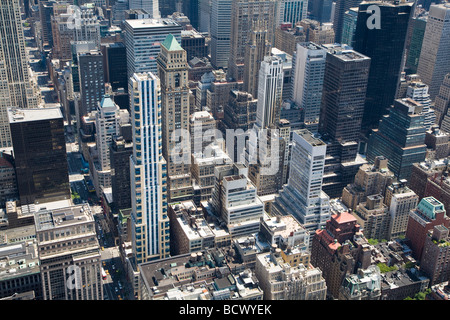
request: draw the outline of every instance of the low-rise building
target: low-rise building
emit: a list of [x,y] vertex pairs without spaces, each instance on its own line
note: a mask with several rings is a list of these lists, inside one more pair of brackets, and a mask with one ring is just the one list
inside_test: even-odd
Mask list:
[[357,207],[354,215],[362,229],[362,231],[367,239],[371,239],[384,240],[388,239],[389,226],[390,218],[389,213],[389,209],[383,202],[383,196],[379,195],[371,195],[366,197],[366,201],[361,203]]
[[348,274],[345,278],[341,287],[339,299],[342,300],[380,300],[381,294],[381,276],[379,268],[371,265],[366,269],[358,269],[357,274]]
[[33,299],[42,300],[42,286],[40,270],[40,264],[36,239],[35,240],[36,231],[34,226],[25,226],[12,229],[0,231],[0,300],[4,298],[10,297],[16,294],[23,294],[29,292],[33,292]]
[[427,274],[430,279],[430,284],[433,285],[448,281],[450,278],[450,242],[449,229],[441,225],[436,225],[433,229],[428,232],[425,242],[420,265],[423,272]]
[[261,287],[264,292],[264,300],[325,300],[327,289],[321,270],[311,266],[307,267],[301,264],[296,267],[292,266],[284,260],[281,254],[282,250],[274,246],[270,252],[261,254],[257,256],[255,272]]
[[139,266],[139,300],[170,300],[174,299],[199,300],[262,300],[262,291],[258,285],[258,281],[248,269],[234,273],[227,263],[230,258],[222,251],[218,249],[210,249],[196,252],[198,253],[185,254],[141,264]]
[[394,174],[387,168],[388,159],[380,156],[375,158],[374,164],[363,164],[358,170],[353,183],[345,187],[342,193],[342,201],[345,205],[353,210],[362,202],[366,202],[366,197],[370,195],[379,194],[384,195],[386,187],[394,181]]

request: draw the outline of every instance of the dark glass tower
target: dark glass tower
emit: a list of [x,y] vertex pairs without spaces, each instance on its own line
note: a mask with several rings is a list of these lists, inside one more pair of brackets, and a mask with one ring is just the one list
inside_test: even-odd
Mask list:
[[[381,117],[387,113],[394,100],[398,82],[402,71],[406,38],[411,14],[414,3],[394,1],[390,2],[373,1],[367,2],[365,1],[360,4],[354,40],[354,50],[363,54],[371,58],[371,62],[363,120],[362,129],[367,132],[371,128],[377,127]],[[380,9],[380,29],[375,28],[371,29],[368,28],[368,19],[373,15],[366,10],[372,5],[377,5]]]
[[318,21],[321,23],[326,23],[331,21],[332,5],[333,1],[331,0],[317,0],[315,1],[309,1],[308,3],[310,15],[310,18],[314,20]]
[[370,58],[340,45],[323,45],[327,50],[319,125],[319,132],[322,136],[322,140],[327,144],[327,154],[325,163],[323,191],[332,198],[340,196],[344,187],[353,181],[355,175],[359,168],[364,162],[357,154],[368,79],[370,64]]
[[426,131],[424,124],[424,115],[422,111],[423,106],[419,103],[409,98],[395,100],[390,110],[389,115],[384,116],[380,123],[379,128],[373,131],[369,138],[367,156],[367,161],[374,162],[376,156],[385,156],[388,160],[388,168],[395,174],[398,179],[409,179],[413,164],[425,161],[426,151],[425,139]]
[[37,203],[42,203],[61,200],[71,198],[70,189],[67,158],[65,141],[63,117],[60,108],[46,108],[44,109],[9,109],[8,112],[13,144],[13,154],[15,159],[17,183],[21,205]]
[[128,141],[122,136],[118,137],[114,137],[111,145],[110,156],[111,166],[113,173],[111,180],[112,184],[112,190],[115,212],[118,212],[119,210],[131,208],[130,166],[130,157],[133,151],[133,145],[132,141]]
[[110,83],[113,91],[115,91],[119,88],[123,88],[127,93],[128,89],[127,66],[126,52],[126,48],[124,44],[120,42],[116,43],[109,43],[103,46],[102,47],[102,52],[105,60],[104,65],[106,66],[105,71],[105,81]]
[[409,44],[408,53],[405,67],[405,71],[409,74],[415,74],[417,71],[418,64],[424,36],[427,20],[423,17],[418,17],[411,20],[411,36]]
[[188,17],[193,28],[194,28],[198,31],[199,21],[199,0],[184,0],[182,6],[183,13]]

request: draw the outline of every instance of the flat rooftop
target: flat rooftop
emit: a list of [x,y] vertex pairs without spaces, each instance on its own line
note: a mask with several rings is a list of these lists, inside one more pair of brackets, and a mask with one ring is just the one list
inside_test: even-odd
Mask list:
[[146,18],[142,19],[133,19],[125,20],[126,25],[127,24],[134,29],[145,28],[158,28],[171,26],[176,27],[181,27],[177,22],[171,19],[167,18],[154,19],[150,18]]
[[299,130],[293,131],[296,133],[304,139],[310,144],[313,146],[321,146],[326,144],[320,139],[314,136],[310,131],[306,129],[301,129],[303,130]]
[[8,108],[8,115],[10,123],[17,123],[35,121],[40,121],[52,119],[62,119],[63,117],[60,107],[53,107],[51,108],[44,108],[26,109],[22,109]]
[[336,44],[323,44],[322,46],[326,49],[327,49],[329,53],[334,55],[336,57],[344,61],[357,61],[370,60],[370,58],[356,51],[355,51],[350,47],[346,45]]
[[88,205],[84,204],[85,205],[79,205],[51,210],[43,209],[35,212],[35,219],[36,231],[41,231],[50,229],[58,227],[62,227],[71,225],[75,223],[93,221],[93,217],[90,209]]

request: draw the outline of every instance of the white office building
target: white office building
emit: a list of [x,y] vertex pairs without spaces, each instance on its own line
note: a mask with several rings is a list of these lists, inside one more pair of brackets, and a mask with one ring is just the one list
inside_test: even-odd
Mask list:
[[120,108],[114,102],[109,95],[105,95],[100,103],[99,102],[96,114],[96,141],[98,152],[99,160],[102,170],[106,170],[110,169],[110,146],[114,136],[120,136],[120,129],[119,125],[120,121]]
[[151,73],[133,75],[131,79],[132,91],[132,100],[131,113],[133,136],[133,153],[130,159],[130,169],[132,197],[131,228],[133,253],[138,264],[146,261],[168,257],[170,253],[170,239],[169,220],[167,212],[167,183],[166,162],[162,154],[161,113],[160,90],[160,79]]
[[326,57],[327,51],[315,43],[309,42],[307,43],[301,43],[297,44],[295,53],[293,59],[293,64],[292,68],[293,78],[292,100],[298,105],[304,109],[304,119],[305,127],[310,131],[314,133],[318,131],[322,94]]
[[262,62],[259,73],[258,88],[258,96],[256,120],[256,126],[261,129],[267,128],[271,125],[276,125],[279,123],[282,101],[282,94],[284,74],[283,69],[283,62],[281,58],[277,56],[266,56]]
[[322,187],[326,152],[326,144],[321,140],[315,137],[307,129],[303,129],[293,132],[292,152],[290,164],[290,174],[288,183],[272,205],[272,214],[277,215],[282,215],[291,214],[313,235],[315,231],[325,225],[330,216],[330,205],[328,195],[322,191]]
[[234,237],[238,237],[259,232],[260,228],[260,220],[264,214],[264,204],[257,195],[257,191],[255,186],[247,177],[248,170],[244,165],[236,164],[219,166],[215,168],[215,185],[212,194],[211,204],[215,213],[218,217],[225,225],[229,233]]

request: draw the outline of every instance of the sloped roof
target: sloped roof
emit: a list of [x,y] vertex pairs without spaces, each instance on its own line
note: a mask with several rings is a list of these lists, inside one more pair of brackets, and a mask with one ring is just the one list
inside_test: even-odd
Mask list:
[[178,51],[183,50],[183,49],[178,42],[175,37],[171,34],[169,34],[166,38],[161,45],[165,47],[168,51]]

